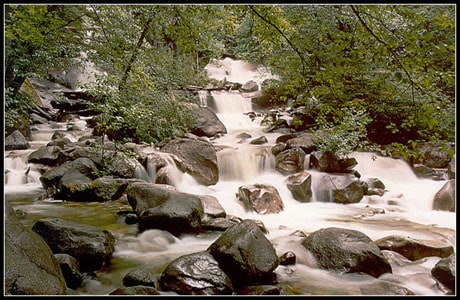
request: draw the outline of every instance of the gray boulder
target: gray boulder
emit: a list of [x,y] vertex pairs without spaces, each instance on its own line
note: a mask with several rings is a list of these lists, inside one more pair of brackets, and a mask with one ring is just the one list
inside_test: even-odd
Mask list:
[[271,284],[276,276],[272,273],[279,266],[279,259],[273,246],[270,241],[266,238],[263,232],[255,221],[246,219],[228,229],[213,243],[207,249],[219,263],[220,266],[231,279],[233,285],[238,287],[248,285]]
[[314,257],[319,268],[334,270],[345,273],[362,272],[370,274],[371,276],[378,277],[383,274],[392,272],[391,266],[383,255],[378,246],[366,235],[360,231],[331,227],[320,229],[311,233],[303,240],[302,244]]
[[46,242],[54,254],[63,253],[68,254],[76,258],[82,271],[88,271],[97,270],[104,266],[109,265],[115,248],[115,237],[108,231],[95,226],[88,225],[56,218],[48,218],[39,220],[32,226],[32,230],[40,235]]
[[328,202],[332,202],[344,204],[357,203],[361,201],[364,195],[364,185],[361,181],[357,180],[352,177],[348,175],[323,175],[322,179],[321,179],[316,188],[316,197],[319,201]]
[[439,191],[435,194],[433,202],[433,210],[439,210],[455,212],[455,205],[456,201],[455,192],[456,189],[455,184],[455,179],[450,179],[452,180],[447,181]]
[[14,150],[27,149],[29,148],[29,144],[25,137],[24,136],[19,130],[15,130],[5,138],[4,142],[5,150],[9,151],[10,150]]
[[275,158],[275,169],[285,175],[296,173],[304,170],[305,152],[299,147],[289,149],[285,150],[277,154]]
[[308,154],[316,150],[317,148],[316,144],[313,141],[313,134],[311,133],[302,133],[302,134],[286,141],[286,144],[288,148],[293,148],[298,147],[302,149],[306,154]]
[[201,220],[204,213],[202,203],[199,197],[195,195],[178,192],[170,195],[170,197],[164,202],[156,206],[143,211],[138,216],[138,220],[139,230],[142,231],[149,229],[160,229],[168,231],[174,235],[178,236],[184,233],[197,233],[201,231]]
[[66,158],[62,151],[62,149],[58,146],[43,146],[29,154],[28,161],[30,163],[37,163],[46,165],[51,166],[55,166],[60,164],[64,162]]
[[440,282],[443,284],[453,292],[455,292],[455,288],[456,284],[455,282],[456,278],[456,258],[454,253],[449,256],[444,258],[438,261],[431,271],[432,276],[436,278]]
[[409,237],[395,235],[391,235],[382,238],[375,241],[375,244],[382,250],[390,250],[398,253],[402,255],[408,259],[413,261],[418,260],[422,258],[432,256],[447,257],[454,253],[454,248],[450,245],[446,245],[445,243],[434,241],[427,241],[414,239]]
[[227,132],[225,125],[221,121],[210,107],[201,107],[193,109],[193,112],[196,117],[192,126],[191,132],[196,135],[199,136],[213,137],[219,134],[226,134]]
[[172,186],[164,184],[154,184],[139,180],[130,181],[126,191],[128,201],[132,208],[135,213],[139,215],[144,211],[150,208],[155,207],[163,203],[169,199],[172,194],[178,192],[176,188]]
[[65,279],[68,288],[74,289],[81,286],[83,282],[83,276],[80,271],[79,264],[76,258],[64,253],[54,254],[54,256],[59,263]]
[[157,280],[156,275],[147,268],[142,267],[138,267],[131,270],[123,277],[123,283],[125,287],[138,286],[145,286],[156,287],[155,281],[156,282]]
[[181,295],[228,295],[232,294],[233,290],[232,284],[230,279],[224,271],[220,268],[219,264],[212,255],[205,251],[196,253],[184,255],[171,262],[162,273],[160,279],[161,288],[165,291],[173,291]]
[[310,173],[306,171],[304,171],[288,176],[286,180],[287,186],[290,191],[291,191],[292,195],[297,201],[302,202],[310,202],[312,197],[312,190],[311,183],[312,179]]
[[174,154],[179,158],[181,162],[180,164],[183,170],[191,175],[200,183],[206,185],[213,185],[217,183],[219,178],[219,174],[216,151],[214,147],[211,143],[199,140],[185,139],[174,139],[161,148],[161,151]]
[[66,282],[60,267],[59,263],[54,256],[50,248],[43,239],[39,235],[22,225],[18,219],[12,207],[6,202],[5,220],[4,255],[4,295],[66,295]]
[[251,185],[246,185],[238,187],[238,199],[243,202],[247,210],[251,210],[256,212],[259,214],[265,214],[278,213],[283,210],[284,206],[283,202],[279,193],[275,187],[271,185],[267,184],[255,184]]

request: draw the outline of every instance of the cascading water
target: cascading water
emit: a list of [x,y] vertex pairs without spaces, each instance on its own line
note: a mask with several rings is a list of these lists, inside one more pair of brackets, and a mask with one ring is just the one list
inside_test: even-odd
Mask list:
[[[267,237],[273,244],[278,255],[291,251],[298,253],[297,264],[290,266],[279,266],[276,271],[279,283],[289,295],[361,295],[363,288],[371,286],[380,280],[406,287],[419,295],[445,295],[432,277],[430,271],[440,258],[430,257],[412,262],[395,255],[390,262],[394,273],[382,276],[378,279],[358,274],[344,274],[315,268],[312,258],[296,251],[300,237],[292,233],[299,231],[307,233],[331,226],[359,230],[374,240],[394,234],[415,238],[445,242],[455,247],[456,213],[431,210],[433,196],[445,182],[417,178],[408,165],[400,160],[377,156],[370,153],[353,153],[352,156],[359,162],[355,169],[364,177],[377,177],[385,184],[387,191],[383,196],[365,196],[361,202],[353,204],[339,204],[327,201],[328,195],[320,195],[314,187],[328,174],[308,169],[308,162],[304,163],[312,176],[313,197],[311,202],[302,203],[295,200],[286,185],[286,176],[275,170],[271,149],[279,133],[265,133],[258,120],[251,120],[248,114],[252,109],[250,98],[246,98],[236,91],[212,91],[212,101],[202,93],[202,103],[212,107],[229,132],[211,142],[218,148],[219,182],[211,186],[201,185],[191,176],[178,170],[169,154],[164,154],[171,183],[180,191],[198,195],[214,195],[228,214],[244,219],[254,219],[262,221],[268,231]],[[123,276],[131,269],[137,266],[149,267],[159,272],[171,261],[182,255],[205,250],[222,233],[214,232],[175,237],[163,230],[149,230],[138,234],[136,224],[128,225],[117,212],[132,209],[126,201],[115,201],[100,203],[77,203],[70,201],[58,201],[34,200],[34,195],[17,196],[26,185],[40,190],[41,185],[33,179],[36,166],[26,163],[28,154],[49,139],[54,131],[47,125],[43,125],[33,136],[33,149],[5,152],[5,164],[11,174],[5,184],[5,198],[16,208],[26,213],[22,220],[26,226],[31,226],[35,220],[45,217],[56,217],[100,226],[110,231],[118,238],[110,269],[95,272],[96,277],[86,278],[82,287],[75,292],[84,295],[99,295],[106,294],[123,285]],[[284,209],[280,213],[263,215],[246,210],[236,196],[239,186],[254,183],[267,183],[276,187],[284,203]],[[240,83],[254,80],[259,83],[264,79],[257,70],[249,64],[226,58],[220,66],[210,64],[207,68],[212,78]],[[156,171],[148,161],[147,168],[139,167],[137,177],[155,183]],[[268,142],[262,144],[252,144],[251,141],[264,135]],[[12,175],[17,171],[27,177],[27,182]],[[66,128],[67,124],[57,123],[59,129]]]
[[[360,203],[343,205],[331,202],[331,195],[320,194],[314,187],[330,174],[311,170],[313,197],[310,203],[301,203],[295,200],[286,186],[286,176],[281,174],[274,169],[274,158],[270,150],[279,134],[273,133],[265,133],[262,126],[249,118],[248,113],[252,111],[251,101],[235,91],[213,91],[212,96],[212,103],[208,103],[227,128],[228,134],[211,141],[221,150],[217,152],[219,171],[219,182],[213,186],[201,186],[188,175],[177,181],[175,186],[182,191],[196,194],[215,195],[228,214],[262,221],[269,232],[268,236],[277,248],[280,256],[283,252],[293,250],[293,232],[300,230],[306,233],[332,226],[358,230],[366,234],[374,240],[395,234],[422,239],[443,241],[455,247],[455,213],[432,210],[433,196],[446,182],[418,178],[407,163],[401,160],[378,156],[371,153],[351,153],[358,163],[355,168],[363,177],[378,178],[385,183],[387,192],[382,196],[365,196]],[[296,287],[292,293],[297,294],[308,293],[312,290],[325,294],[356,293],[352,291],[364,282],[352,275],[347,275],[337,278],[335,274],[310,268],[312,259],[300,256],[294,275],[281,275],[285,270],[281,270],[279,275]],[[396,268],[396,272],[385,276],[385,280],[400,284],[420,294],[429,294],[434,295],[443,293],[436,285],[430,274],[430,270],[439,259],[434,257],[414,262],[406,262],[395,257],[395,265],[418,266],[411,268]],[[262,215],[246,211],[235,195],[241,185],[265,182],[276,187],[282,198],[285,206],[283,211],[277,214]],[[225,76],[227,80],[243,84],[248,80],[254,80],[254,77],[247,78],[241,63],[235,62],[238,71],[232,70],[230,58],[224,62],[225,73],[220,69],[211,67],[207,70],[217,70],[213,78],[222,80]],[[267,143],[260,145],[252,145],[250,141],[261,136],[267,137]],[[319,287],[313,288],[304,283],[311,278]],[[327,284],[331,279],[338,283],[336,291]],[[245,76],[237,77],[238,72],[243,72]],[[253,68],[249,73],[255,75]]]

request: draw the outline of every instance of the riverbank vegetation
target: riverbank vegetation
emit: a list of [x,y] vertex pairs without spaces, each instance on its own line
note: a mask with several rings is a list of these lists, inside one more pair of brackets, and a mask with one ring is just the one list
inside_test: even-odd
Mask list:
[[48,77],[57,70],[67,70],[73,66],[90,62],[99,70],[96,81],[83,87],[96,98],[95,106],[100,112],[99,131],[134,132],[135,140],[155,143],[187,132],[191,122],[188,103],[199,101],[185,92],[188,86],[204,86],[207,80],[204,66],[212,60],[227,56],[252,62],[270,69],[279,79],[268,82],[266,88],[273,102],[279,105],[306,106],[315,118],[315,129],[329,130],[334,138],[322,144],[325,149],[337,149],[337,141],[342,141],[342,150],[352,150],[369,144],[382,145],[405,156],[415,156],[417,145],[427,142],[455,143],[455,5],[5,5],[5,36],[5,133],[27,120],[28,103],[19,89],[26,78],[34,76]]

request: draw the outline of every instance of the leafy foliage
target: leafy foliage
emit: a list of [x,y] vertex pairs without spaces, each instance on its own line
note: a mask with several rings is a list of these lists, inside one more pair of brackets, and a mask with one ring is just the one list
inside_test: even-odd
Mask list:
[[[334,153],[340,158],[346,158],[352,151],[359,150],[369,150],[366,127],[371,120],[362,103],[359,99],[354,99],[352,102],[338,111],[334,107],[327,105],[323,105],[320,110],[320,113],[316,121],[319,125],[319,129],[313,132],[314,141],[320,151],[329,151]],[[328,118],[324,116],[330,116],[333,118]]]
[[203,67],[212,59],[226,55],[251,61],[267,67],[279,77],[269,85],[273,99],[297,106],[312,106],[312,99],[318,99],[315,109],[316,127],[331,133],[334,138],[323,142],[322,147],[346,152],[370,142],[382,145],[399,145],[412,149],[420,142],[439,139],[455,141],[455,5],[179,5],[89,5],[7,5],[5,16],[6,87],[12,91],[6,99],[8,107],[14,106],[16,94],[23,79],[31,74],[46,73],[59,66],[80,62],[82,57],[94,63],[103,75],[90,89],[98,100],[95,104],[101,112],[99,127],[103,133],[112,133],[112,138],[158,143],[162,140],[186,132],[191,120],[187,107],[195,98],[183,93],[187,85],[205,85],[206,79]]
[[7,135],[12,132],[14,128],[20,128],[22,123],[28,123],[28,113],[31,106],[32,102],[29,96],[25,93],[18,93],[17,97],[12,97],[12,89],[8,88],[5,92],[5,109],[6,113],[4,122]]

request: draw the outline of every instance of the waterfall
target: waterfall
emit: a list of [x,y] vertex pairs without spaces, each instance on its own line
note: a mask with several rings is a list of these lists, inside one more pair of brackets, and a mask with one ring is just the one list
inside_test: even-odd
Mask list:
[[[251,99],[245,97],[237,91],[211,91],[199,92],[202,105],[211,107],[227,129],[228,133],[210,141],[216,149],[220,180],[214,185],[206,186],[200,184],[190,175],[179,170],[174,155],[160,152],[149,146],[142,150],[147,157],[144,167],[139,163],[135,170],[135,177],[153,183],[164,175],[170,180],[170,184],[182,192],[198,195],[210,195],[216,197],[228,216],[261,221],[268,230],[267,237],[272,243],[278,255],[295,250],[298,262],[291,266],[281,266],[276,270],[280,286],[289,286],[289,292],[299,295],[315,293],[356,294],[363,282],[382,281],[399,284],[412,290],[418,295],[443,295],[443,291],[431,277],[430,270],[439,259],[434,257],[415,261],[393,258],[393,274],[386,274],[379,279],[359,274],[345,274],[314,268],[311,257],[300,249],[299,237],[292,233],[300,231],[306,233],[333,226],[361,231],[374,240],[394,234],[415,238],[445,242],[455,245],[456,213],[431,210],[433,196],[447,180],[435,181],[417,178],[409,165],[401,160],[361,152],[351,153],[358,163],[355,168],[363,178],[378,177],[385,185],[386,191],[383,196],[365,196],[360,202],[352,204],[333,203],[331,191],[324,192],[320,187],[331,174],[309,169],[306,156],[305,170],[312,175],[312,201],[304,203],[295,200],[286,183],[287,176],[275,170],[275,157],[270,151],[280,133],[266,133],[258,121],[250,118],[248,113],[253,111]],[[30,142],[32,149],[5,151],[5,199],[25,213],[21,220],[29,227],[40,217],[56,217],[99,226],[111,231],[118,239],[109,271],[95,272],[76,293],[84,295],[106,294],[123,284],[123,277],[132,267],[143,266],[161,273],[167,263],[182,255],[206,250],[221,232],[204,232],[197,235],[188,235],[178,238],[164,231],[153,229],[138,234],[136,224],[125,224],[118,212],[132,209],[125,199],[104,202],[88,203],[68,201],[55,202],[36,199],[36,195],[44,191],[39,181],[39,166],[26,162],[30,153],[48,142],[56,130],[65,130],[69,124],[63,122],[36,126]],[[280,213],[263,215],[247,210],[236,196],[239,186],[253,183],[270,184],[278,190],[285,207]],[[211,78],[241,83],[253,80],[260,83],[263,78],[258,69],[250,64],[226,58],[220,64],[209,64],[207,69]],[[85,133],[84,118],[72,122],[82,128],[82,132],[66,132],[73,142]],[[165,160],[166,166],[157,169],[153,157],[148,156],[154,152]],[[252,140],[263,136],[268,140],[263,144],[251,144]]]

